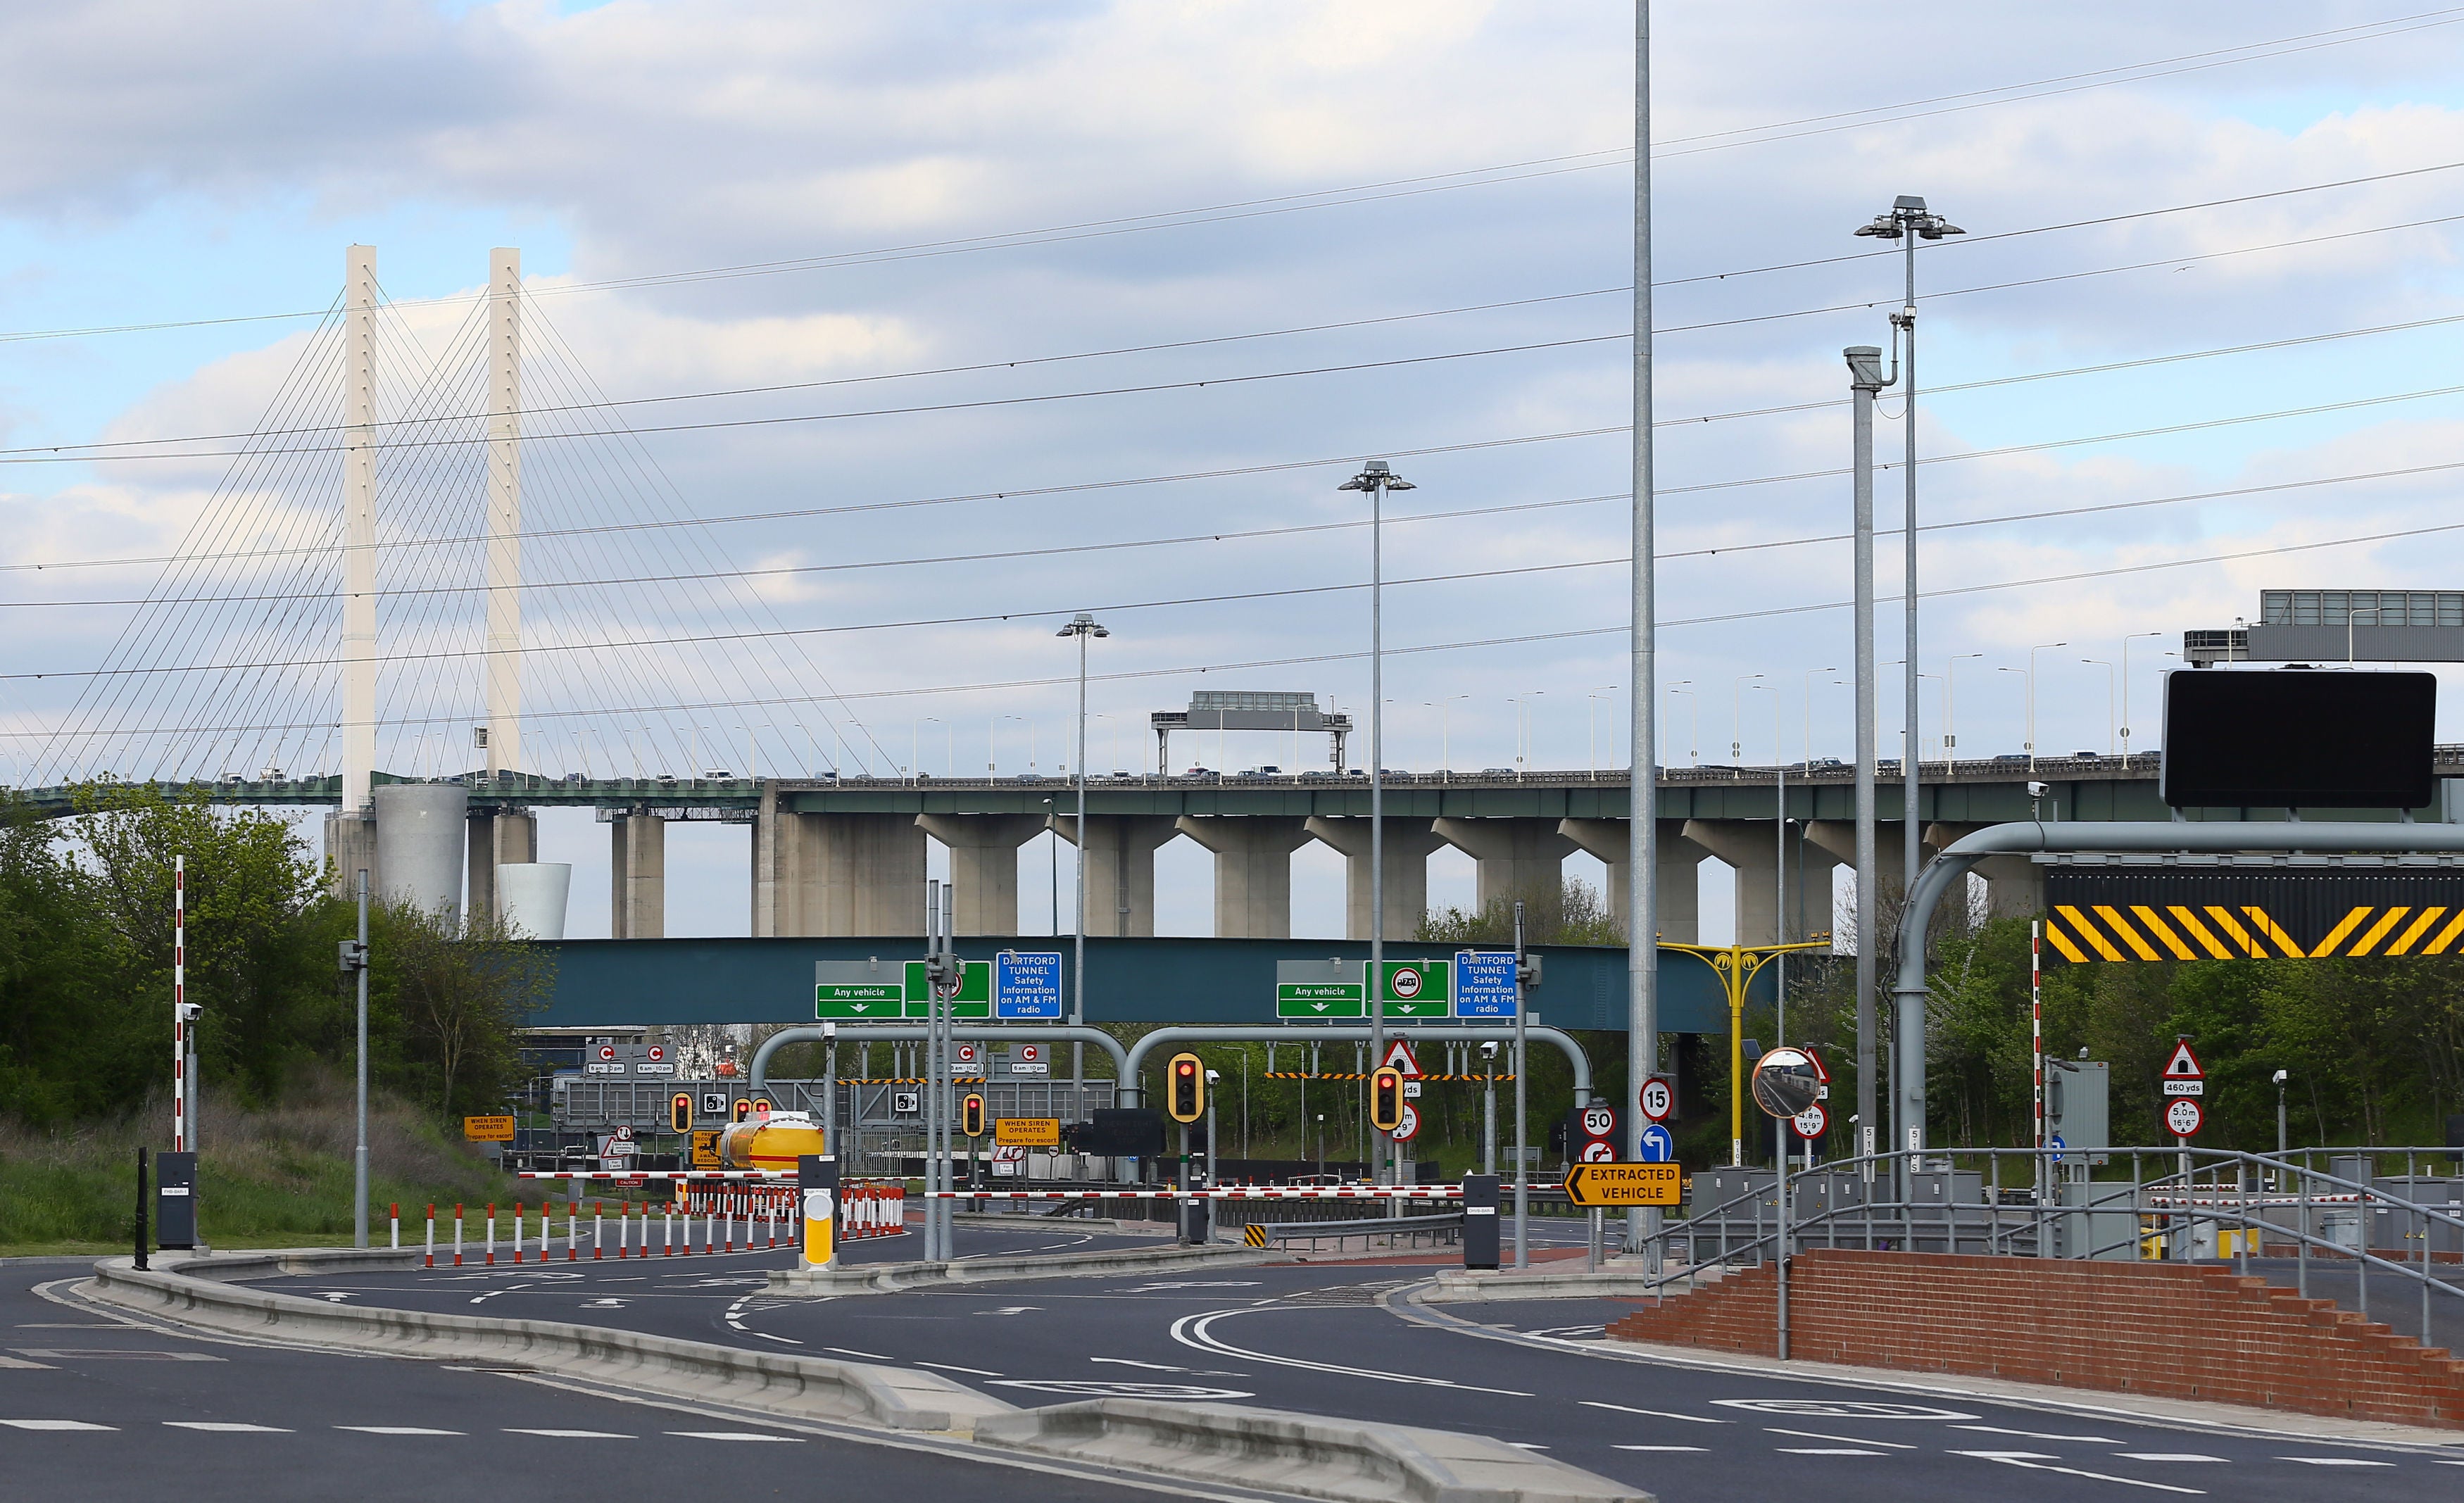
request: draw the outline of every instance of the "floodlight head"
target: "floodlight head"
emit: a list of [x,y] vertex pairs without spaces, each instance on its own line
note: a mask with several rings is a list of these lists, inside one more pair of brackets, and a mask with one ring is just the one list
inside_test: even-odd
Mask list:
[[1414,489],[1413,484],[1393,473],[1387,463],[1381,459],[1365,460],[1361,473],[1341,484],[1338,489],[1346,491],[1371,491],[1375,490],[1397,491]]
[[1937,215],[1921,224],[1918,232],[1921,237],[1929,241],[1939,239],[1948,235],[1960,235],[1966,233],[1964,230],[1949,223],[1945,219]]
[[1879,215],[1872,221],[1854,232],[1857,236],[1873,237],[1895,240],[1901,238],[1903,232],[1898,221],[1889,214]]
[[1091,636],[1100,638],[1109,637],[1109,630],[1096,623],[1089,613],[1082,611],[1056,632],[1056,636]]

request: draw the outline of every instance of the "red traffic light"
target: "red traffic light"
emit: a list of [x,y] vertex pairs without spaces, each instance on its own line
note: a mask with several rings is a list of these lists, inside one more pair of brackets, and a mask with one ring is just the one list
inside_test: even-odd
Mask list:
[[1383,1133],[1395,1132],[1401,1125],[1403,1114],[1403,1077],[1399,1071],[1391,1067],[1382,1067],[1373,1073],[1371,1095],[1371,1120],[1376,1130]]
[[671,1095],[671,1128],[673,1133],[682,1135],[692,1132],[694,1113],[693,1097],[689,1093],[679,1092]]
[[1204,1073],[1202,1064],[1195,1054],[1184,1052],[1174,1056],[1170,1064],[1167,1096],[1167,1114],[1182,1124],[1197,1122],[1204,1114]]
[[961,1100],[961,1133],[971,1138],[980,1138],[986,1130],[986,1112],[985,1099],[980,1094],[969,1093]]

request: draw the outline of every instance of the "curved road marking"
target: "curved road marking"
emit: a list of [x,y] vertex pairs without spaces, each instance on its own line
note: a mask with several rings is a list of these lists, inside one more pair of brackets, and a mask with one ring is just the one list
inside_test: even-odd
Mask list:
[[1181,1344],[1223,1356],[1321,1372],[1401,1383],[1517,1397],[1534,1397],[1530,1393],[1456,1382],[1448,1380],[1278,1356],[1234,1346],[1214,1337],[1210,1329],[1214,1321],[1236,1315],[1258,1313],[1254,1308],[1240,1308],[1180,1317],[1169,1329],[1173,1339]]

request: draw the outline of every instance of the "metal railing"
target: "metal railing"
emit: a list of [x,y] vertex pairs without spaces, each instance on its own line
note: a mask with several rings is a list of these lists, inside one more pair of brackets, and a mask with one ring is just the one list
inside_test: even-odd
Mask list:
[[[2318,1170],[2308,1160],[2321,1155],[2368,1163],[2404,1154],[2408,1189],[2431,1182],[2464,1188],[2464,1178],[2418,1174],[2424,1156],[2448,1157],[2445,1148],[2308,1149],[2263,1155],[2229,1150],[2103,1150],[2099,1156],[2132,1160],[2128,1180],[2056,1179],[2051,1172],[2081,1151],[1994,1148],[1911,1155],[1903,1151],[1831,1161],[1813,1170],[1777,1175],[1667,1224],[1644,1242],[1650,1290],[1691,1279],[1703,1266],[1777,1262],[1780,1355],[1787,1356],[1786,1260],[1812,1245],[1879,1251],[1962,1251],[1963,1237],[1987,1255],[2140,1260],[2159,1238],[2166,1253],[2199,1245],[2202,1226],[2210,1246],[2222,1247],[2232,1231],[2233,1260],[2246,1273],[2253,1242],[2290,1241],[2297,1264],[2297,1292],[2309,1298],[2313,1261],[2323,1257],[2355,1269],[2359,1312],[2369,1315],[2368,1273],[2373,1268],[2413,1282],[2419,1296],[2417,1336],[2431,1346],[2432,1294],[2464,1298],[2464,1201],[2426,1202],[2392,1193],[2372,1182]],[[1799,1214],[1794,1195],[1809,1179],[1860,1187],[1855,1202]],[[2384,1257],[2369,1234],[2378,1215],[2390,1216],[2419,1255]],[[1891,1199],[1895,1183],[1927,1185],[1937,1179],[1944,1193],[1922,1203]],[[2432,1231],[2444,1231],[2456,1245],[2457,1270],[2442,1279]],[[2328,1235],[2327,1215],[2351,1215],[2359,1233],[2350,1241]],[[1962,1158],[1989,1166],[1972,1172],[1977,1200],[1959,1199]],[[2032,1183],[2004,1194],[2001,1166],[2024,1163]],[[2172,1160],[2177,1167],[2150,1178],[2145,1174],[2149,1159]],[[2126,1235],[2111,1236],[2114,1219],[2127,1221]],[[1699,1256],[1705,1239],[1714,1244],[1710,1259]],[[1672,1255],[1683,1240],[1682,1266]]]

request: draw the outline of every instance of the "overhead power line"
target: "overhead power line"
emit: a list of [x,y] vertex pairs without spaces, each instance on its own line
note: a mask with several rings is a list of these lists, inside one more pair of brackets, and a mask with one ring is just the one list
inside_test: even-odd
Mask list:
[[[1919,591],[1920,599],[1944,598],[2123,576],[2464,531],[2464,521],[2412,528]],[[708,700],[679,704],[599,706],[524,714],[527,720],[753,709],[1044,688],[1078,682],[1074,674],[1056,675],[847,692],[825,696]],[[1345,651],[1271,658],[1114,671],[1090,674],[1090,682],[1118,682],[1363,660],[1366,651]],[[1388,655],[1413,655],[1628,634],[1630,627],[1622,624],[1390,647]],[[1661,628],[1707,626],[1853,608],[1853,601],[1828,601],[1661,620]],[[176,728],[214,735],[319,730],[329,721],[294,722]],[[468,716],[447,715],[422,718],[381,718],[384,725],[464,724]],[[60,739],[165,734],[161,729],[58,732]],[[1060,619],[1076,607],[1018,614],[1021,619]],[[55,735],[40,731],[0,731],[0,740],[19,740]],[[1557,567],[1623,566],[1628,561],[1619,557]]]

